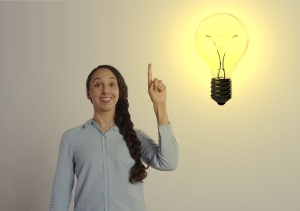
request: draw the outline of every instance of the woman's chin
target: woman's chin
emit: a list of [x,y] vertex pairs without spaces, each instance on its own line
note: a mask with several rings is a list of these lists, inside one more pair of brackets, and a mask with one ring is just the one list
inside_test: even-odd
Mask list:
[[103,105],[99,106],[98,107],[96,110],[102,112],[108,112],[113,110],[114,112],[115,110],[115,106],[110,106],[106,105],[108,106],[101,106]]

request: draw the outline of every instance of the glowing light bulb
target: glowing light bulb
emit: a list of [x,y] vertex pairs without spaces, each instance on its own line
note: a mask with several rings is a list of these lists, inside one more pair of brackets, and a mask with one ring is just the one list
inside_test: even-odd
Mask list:
[[224,13],[217,13],[206,18],[199,26],[196,33],[196,46],[198,51],[209,67],[212,73],[211,86],[211,98],[216,101],[220,105],[224,105],[231,97],[231,79],[232,73],[237,64],[246,51],[248,44],[248,36],[247,31],[242,22],[232,15]]

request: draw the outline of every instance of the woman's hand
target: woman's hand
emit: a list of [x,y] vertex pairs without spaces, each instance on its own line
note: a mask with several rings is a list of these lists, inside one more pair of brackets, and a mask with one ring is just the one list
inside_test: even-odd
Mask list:
[[159,81],[156,77],[152,82],[152,75],[151,64],[148,64],[148,92],[153,103],[153,105],[157,120],[157,123],[160,125],[165,125],[169,124],[169,121],[167,113],[166,104],[166,87],[162,82],[160,79]]
[[166,88],[165,84],[163,84],[162,80],[158,80],[156,77],[152,82],[152,68],[151,64],[152,63],[148,64],[148,92],[152,101],[154,105],[165,105],[166,103]]

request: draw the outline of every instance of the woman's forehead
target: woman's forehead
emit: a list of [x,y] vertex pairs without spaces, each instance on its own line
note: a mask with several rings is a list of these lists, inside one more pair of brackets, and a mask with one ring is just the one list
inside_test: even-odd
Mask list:
[[96,79],[115,79],[116,81],[116,77],[115,76],[110,69],[106,68],[101,68],[96,71],[94,73],[92,77],[92,81],[94,81]]

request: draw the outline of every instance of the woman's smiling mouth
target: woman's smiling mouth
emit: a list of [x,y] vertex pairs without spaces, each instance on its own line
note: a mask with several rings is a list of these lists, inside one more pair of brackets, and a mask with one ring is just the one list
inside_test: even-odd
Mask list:
[[113,98],[111,97],[101,97],[100,100],[105,103],[111,102],[109,101]]

